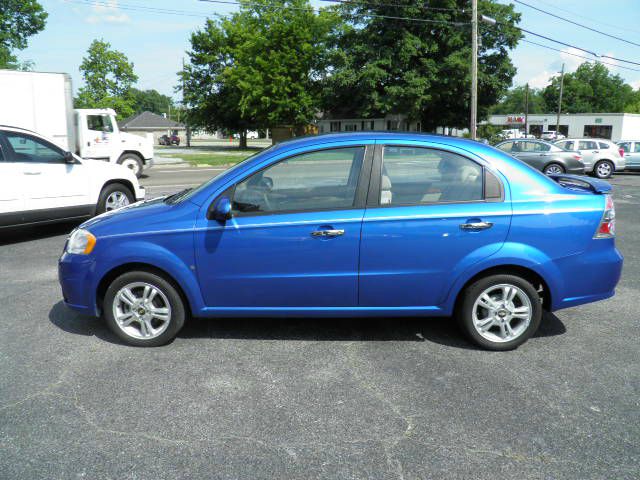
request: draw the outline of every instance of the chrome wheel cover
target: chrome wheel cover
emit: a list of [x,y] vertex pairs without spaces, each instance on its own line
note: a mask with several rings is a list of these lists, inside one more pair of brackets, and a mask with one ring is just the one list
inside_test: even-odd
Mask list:
[[167,297],[158,287],[144,282],[135,282],[126,285],[117,292],[113,301],[112,310],[116,325],[127,335],[136,339],[149,340],[160,336],[169,326],[171,319],[171,307]]
[[557,165],[551,165],[545,168],[545,174],[550,175],[558,174],[562,174],[563,173],[562,168]]
[[133,173],[137,175],[139,173],[140,167],[139,163],[135,160],[130,158],[124,160],[121,164],[122,165],[129,169],[133,171]]
[[521,336],[530,325],[533,311],[531,301],[525,292],[517,286],[509,284],[498,284],[485,289],[478,297],[473,305],[472,314],[473,325],[477,333],[488,341],[499,343],[503,343],[511,341]]
[[113,191],[107,198],[105,202],[105,211],[109,211],[113,210],[129,205],[130,203],[129,199],[125,193],[120,191]]
[[600,177],[607,177],[611,174],[612,170],[611,165],[607,162],[603,162],[597,165],[597,172]]

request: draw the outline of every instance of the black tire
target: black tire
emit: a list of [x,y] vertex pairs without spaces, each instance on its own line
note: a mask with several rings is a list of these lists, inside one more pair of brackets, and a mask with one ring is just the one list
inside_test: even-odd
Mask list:
[[[557,174],[561,174],[566,172],[565,168],[560,164],[554,162],[549,164],[544,167],[543,172],[546,175]],[[553,170],[560,170],[558,171],[551,171]]]
[[[183,326],[186,318],[186,310],[181,296],[172,284],[160,276],[149,272],[141,271],[132,271],[117,277],[108,288],[105,294],[103,304],[104,317],[109,328],[124,342],[132,346],[153,347],[164,345],[174,339]],[[170,308],[170,317],[164,331],[157,336],[147,339],[139,338],[130,335],[120,327],[114,316],[114,303],[117,294],[124,286],[143,282],[155,288],[168,300]]]
[[138,155],[131,153],[126,153],[121,155],[117,162],[119,164],[124,165],[132,170],[138,179],[142,174],[144,167],[142,159]]
[[[542,307],[538,293],[532,284],[526,280],[516,275],[500,274],[481,278],[470,285],[462,292],[456,313],[458,323],[465,334],[473,343],[487,350],[504,351],[514,349],[528,340],[539,328],[542,317]],[[501,284],[505,284],[517,287],[529,300],[531,316],[528,326],[523,323],[521,333],[512,340],[504,341],[493,341],[482,336],[474,326],[473,309],[476,302],[484,291]],[[495,324],[495,329],[500,330],[500,326]]]
[[96,207],[96,214],[101,214],[112,208],[110,208],[108,203],[111,196],[119,194],[126,196],[129,204],[134,203],[136,200],[132,191],[124,185],[120,183],[111,183],[102,188]]
[[[611,177],[615,170],[615,166],[611,161],[607,160],[601,160],[596,162],[593,169],[593,175],[598,178],[602,179],[606,179]],[[598,168],[602,166],[604,168]]]

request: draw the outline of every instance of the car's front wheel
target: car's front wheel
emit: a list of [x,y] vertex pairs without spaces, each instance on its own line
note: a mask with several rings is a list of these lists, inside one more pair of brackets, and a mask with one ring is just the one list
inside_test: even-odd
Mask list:
[[597,178],[604,179],[610,178],[614,171],[615,167],[611,162],[606,160],[603,160],[596,163],[593,170],[594,174]]
[[131,345],[149,347],[164,345],[173,339],[184,325],[185,317],[185,307],[180,295],[174,286],[162,277],[153,273],[142,271],[132,271],[124,274],[116,278],[107,289],[103,302],[104,316],[109,327],[120,339]]
[[489,276],[476,281],[465,289],[457,313],[458,322],[465,333],[473,342],[482,347],[491,350],[508,350],[516,348],[530,338],[537,330],[541,322],[542,314],[542,307],[538,293],[532,284],[519,276],[502,274]]

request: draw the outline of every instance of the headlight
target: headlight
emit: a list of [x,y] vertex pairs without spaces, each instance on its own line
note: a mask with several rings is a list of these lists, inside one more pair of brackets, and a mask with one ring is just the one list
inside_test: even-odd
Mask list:
[[96,243],[96,237],[88,231],[83,229],[76,229],[71,235],[68,240],[66,250],[68,253],[75,254],[90,254]]

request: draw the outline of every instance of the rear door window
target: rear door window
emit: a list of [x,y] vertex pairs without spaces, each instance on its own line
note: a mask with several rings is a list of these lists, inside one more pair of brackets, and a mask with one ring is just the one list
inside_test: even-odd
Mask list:
[[598,142],[599,148],[602,149],[609,149],[610,147],[610,145],[606,143],[602,142]]
[[384,146],[381,185],[379,201],[381,205],[409,205],[460,202],[482,201],[484,197],[483,190],[483,168],[478,164],[460,155],[445,151],[419,147]]
[[579,150],[596,150],[598,147],[596,142],[592,141],[579,141],[579,147],[578,145]]
[[635,142],[634,153],[640,153],[640,142]]

